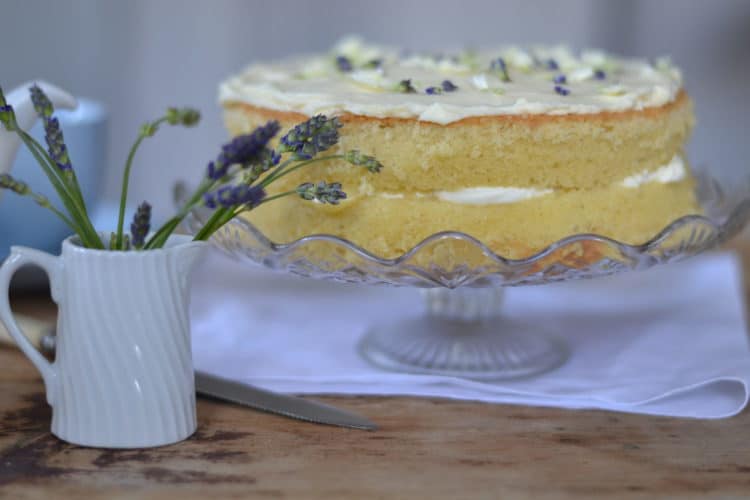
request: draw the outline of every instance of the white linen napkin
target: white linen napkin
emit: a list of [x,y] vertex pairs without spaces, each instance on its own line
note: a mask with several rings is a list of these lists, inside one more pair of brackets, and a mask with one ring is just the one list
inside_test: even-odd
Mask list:
[[277,391],[301,394],[403,395],[570,408],[594,408],[616,411],[698,418],[722,418],[738,414],[747,404],[750,379],[750,356],[745,325],[740,264],[732,254],[711,254],[677,264],[602,279],[509,289],[505,309],[509,317],[553,329],[571,346],[571,358],[555,371],[523,379],[488,383],[450,377],[394,373],[372,367],[359,356],[355,345],[369,326],[386,318],[391,322],[400,315],[417,316],[423,309],[420,295],[413,289],[359,286],[315,281],[271,272],[233,261],[215,252],[195,276],[192,316],[195,368]]

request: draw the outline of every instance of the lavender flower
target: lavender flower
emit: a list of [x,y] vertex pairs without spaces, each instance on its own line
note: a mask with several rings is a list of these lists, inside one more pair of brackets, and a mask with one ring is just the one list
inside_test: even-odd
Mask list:
[[345,56],[336,56],[336,65],[339,71],[344,72],[350,72],[353,70],[353,66],[351,60]]
[[33,192],[30,187],[26,183],[16,179],[8,174],[0,174],[0,189],[5,189],[13,192],[21,196],[29,196],[35,203],[44,208],[53,209],[51,210],[56,211],[52,206],[48,198],[41,194]]
[[182,125],[187,127],[191,127],[197,124],[201,118],[200,112],[191,108],[176,108],[172,107],[167,109],[166,117],[167,121],[170,125]]
[[15,130],[15,122],[16,124],[15,114],[12,106],[8,104],[5,98],[4,93],[0,86],[0,123],[2,123],[7,131],[11,132]]
[[378,69],[382,66],[383,60],[379,58],[377,58],[369,61],[362,66],[366,69]]
[[594,78],[599,79],[597,80],[602,80],[606,79],[606,72],[600,69],[596,69],[594,74]]
[[266,166],[266,170],[272,166],[276,165],[280,162],[281,158],[281,154],[275,150],[267,148],[262,156],[261,163]]
[[72,167],[62,132],[57,118],[51,118],[44,121],[45,134],[45,138],[50,156],[62,171],[71,171]]
[[217,209],[216,195],[215,193],[209,192],[204,194],[203,195],[203,203],[207,208],[212,209]]
[[354,165],[363,166],[372,173],[379,173],[383,166],[375,157],[362,154],[357,150],[350,150],[345,153],[344,157],[346,161]]
[[235,186],[225,186],[220,188],[214,192],[209,192],[204,195],[204,204],[209,208],[214,209],[220,206],[226,208],[233,208],[244,205],[252,208],[260,204],[266,196],[265,190],[259,186],[251,186],[244,184],[240,184]]
[[5,189],[13,192],[20,195],[27,195],[30,191],[29,186],[24,182],[18,180],[8,174],[0,174],[0,189]]
[[50,118],[54,111],[53,105],[44,92],[35,83],[30,89],[31,100],[36,111],[40,118]]
[[425,91],[427,94],[432,95],[442,94],[442,88],[438,87],[431,86],[426,88]]
[[444,80],[441,84],[442,90],[446,92],[452,92],[458,89],[458,87],[449,80]]
[[34,84],[30,89],[31,99],[38,116],[42,119],[45,131],[45,138],[48,148],[48,152],[51,158],[57,165],[60,170],[65,171],[71,171],[72,167],[63,135],[58,120],[52,116],[54,112],[54,108],[51,102],[41,88]]
[[559,65],[555,59],[550,58],[546,62],[546,68],[552,71],[556,71],[559,70]]
[[566,96],[570,94],[570,90],[560,85],[555,85],[554,89],[556,93],[562,96]]
[[310,201],[314,200],[326,204],[337,205],[339,201],[347,198],[346,193],[342,191],[342,185],[336,182],[328,184],[322,180],[316,184],[310,183],[304,183],[297,187],[297,192],[302,199]]
[[179,108],[169,107],[164,117],[156,121],[144,123],[140,129],[140,135],[144,137],[153,137],[159,129],[160,122],[165,121],[171,125],[182,125],[187,127],[191,127],[197,124],[200,120],[201,116],[199,111],[191,108]]
[[320,152],[324,151],[337,144],[339,136],[338,130],[342,125],[337,117],[328,118],[324,115],[317,115],[296,126],[281,138],[279,148],[280,152],[293,152],[296,160],[307,160],[312,158]]
[[245,173],[242,178],[242,183],[249,185],[256,181],[262,174],[268,171],[279,163],[281,158],[280,153],[267,147],[259,156],[258,162],[252,165]]
[[157,132],[159,128],[158,122],[148,122],[143,124],[142,124],[139,130],[140,135],[144,137],[153,137]]
[[143,247],[145,243],[145,239],[150,230],[151,212],[151,205],[144,201],[141,205],[139,205],[134,215],[131,225],[131,242],[134,247],[139,249]]
[[566,75],[560,74],[556,76],[555,76],[553,80],[555,84],[565,84],[567,81]]
[[239,164],[246,168],[253,164],[258,162],[260,156],[265,154],[267,143],[279,132],[280,126],[277,121],[269,121],[265,125],[257,127],[253,132],[235,137],[232,141],[222,147],[222,151],[215,161],[210,162],[207,170],[207,174],[210,179],[218,180],[227,175],[230,165]]
[[398,92],[405,93],[416,93],[417,91],[413,86],[410,79],[405,79],[396,84],[394,91]]
[[249,186],[241,184],[232,188],[232,200],[235,205],[245,205],[249,207],[255,207],[259,205],[266,196],[265,190],[259,186]]
[[124,234],[122,238],[122,244],[118,248],[117,237],[117,233],[113,231],[110,235],[109,244],[108,248],[111,250],[122,250],[127,251],[131,250],[131,238],[129,234]]
[[2,123],[6,129],[6,130],[10,132],[14,130],[15,116],[12,106],[6,104],[4,105],[0,105],[0,123]]
[[505,82],[511,82],[507,68],[507,64],[502,57],[498,57],[498,58],[492,61],[490,65],[490,70],[496,72],[500,73],[501,80]]

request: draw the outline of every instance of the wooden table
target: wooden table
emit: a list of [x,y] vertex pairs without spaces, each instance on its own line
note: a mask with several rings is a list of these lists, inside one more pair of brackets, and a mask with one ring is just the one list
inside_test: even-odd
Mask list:
[[[195,436],[181,444],[152,450],[118,451],[87,449],[65,444],[49,434],[50,415],[39,376],[27,360],[12,348],[0,348],[0,499],[87,498],[219,499],[228,498],[547,498],[631,498],[750,497],[750,411],[728,420],[702,421],[620,414],[597,411],[575,411],[405,398],[349,397],[320,399],[368,415],[382,427],[376,433],[307,424],[207,400],[198,400],[199,429]],[[37,297],[16,299],[17,311],[50,314],[50,306]],[[746,268],[750,263],[750,246],[740,249]],[[750,284],[745,287],[750,302]]]

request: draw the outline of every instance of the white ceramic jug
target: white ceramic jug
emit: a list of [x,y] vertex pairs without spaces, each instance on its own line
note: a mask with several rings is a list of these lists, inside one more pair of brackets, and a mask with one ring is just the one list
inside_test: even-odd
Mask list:
[[[24,247],[13,247],[9,256],[0,268],[0,318],[18,345],[42,374],[46,387],[47,399],[53,410],[52,433],[64,440],[79,445],[109,448],[135,448],[165,445],[185,439],[196,430],[195,392],[188,311],[190,273],[207,248],[206,242],[193,242],[189,236],[177,235],[171,237],[164,249],[144,251],[111,251],[87,249],[77,245],[75,237],[64,240],[60,257]],[[44,269],[49,276],[53,300],[59,305],[55,362],[51,363],[38,352],[20,330],[9,307],[8,288],[14,272],[24,265],[35,265]]]

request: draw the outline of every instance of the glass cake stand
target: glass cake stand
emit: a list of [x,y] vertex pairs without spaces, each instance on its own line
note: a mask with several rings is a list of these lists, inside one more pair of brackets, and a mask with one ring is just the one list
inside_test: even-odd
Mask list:
[[[426,303],[426,311],[411,318],[373,323],[359,344],[360,354],[371,363],[385,369],[403,372],[446,375],[482,380],[497,380],[529,376],[552,370],[565,362],[569,355],[568,346],[551,332],[542,331],[505,318],[502,313],[504,287],[541,284],[610,275],[631,270],[643,270],[699,254],[728,240],[744,226],[750,217],[750,191],[743,186],[731,197],[716,179],[704,173],[698,173],[698,195],[706,215],[691,215],[675,220],[650,240],[640,245],[629,245],[597,234],[576,234],[562,239],[527,259],[509,259],[496,254],[479,240],[461,232],[449,231],[433,234],[398,258],[388,259],[375,255],[345,239],[330,235],[311,235],[287,244],[274,243],[246,220],[236,218],[214,235],[213,243],[231,256],[276,270],[306,277],[344,282],[420,288]],[[192,213],[185,224],[193,233],[210,213],[199,209]]]

